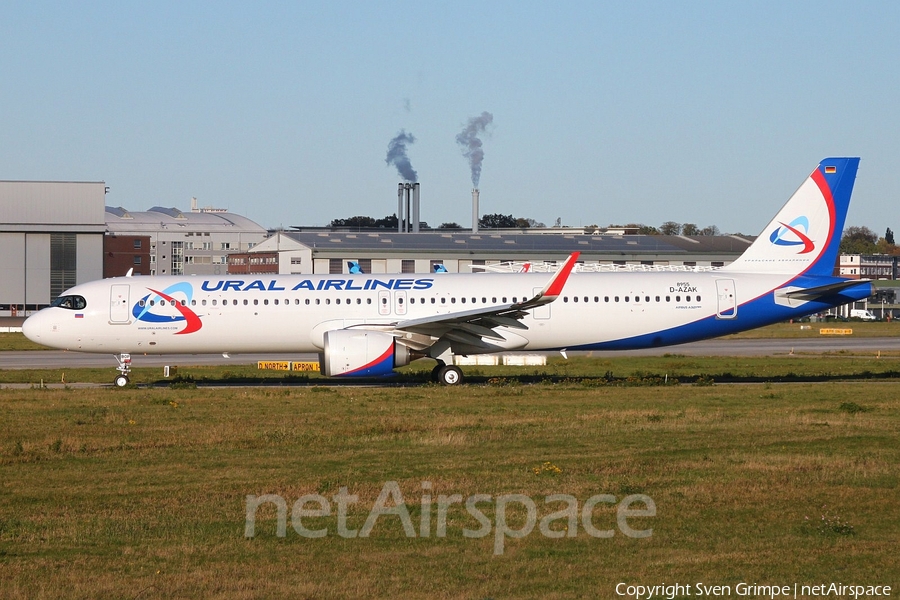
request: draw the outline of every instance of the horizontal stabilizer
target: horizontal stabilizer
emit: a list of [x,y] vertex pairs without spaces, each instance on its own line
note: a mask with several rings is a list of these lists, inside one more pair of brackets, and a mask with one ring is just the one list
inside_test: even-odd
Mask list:
[[871,284],[870,280],[847,280],[839,282],[811,288],[797,289],[784,292],[781,295],[797,300],[812,301],[823,297],[835,295],[846,289],[864,284]]

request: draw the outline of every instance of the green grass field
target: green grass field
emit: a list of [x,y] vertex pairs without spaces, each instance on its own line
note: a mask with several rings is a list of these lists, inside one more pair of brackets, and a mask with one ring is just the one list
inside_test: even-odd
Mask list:
[[[484,370],[478,383],[452,389],[429,385],[389,387],[296,387],[92,390],[0,389],[0,598],[353,598],[357,597],[480,598],[611,598],[617,583],[812,584],[833,582],[900,585],[900,505],[897,501],[900,455],[900,381],[807,383],[663,385],[648,374],[663,368],[696,372],[786,370],[774,359],[708,359],[670,356],[648,364],[581,360],[547,369],[569,369],[568,376],[530,385],[528,377],[500,378]],[[649,496],[656,505],[656,515],[627,519],[633,529],[653,529],[649,538],[629,538],[618,528],[614,504],[598,503],[591,524],[614,532],[610,539],[589,536],[581,520],[555,519],[548,527],[566,537],[550,538],[535,530],[520,539],[501,536],[505,551],[495,555],[497,497],[520,493],[534,500],[539,519],[565,506],[544,501],[550,494],[570,494],[581,506],[596,494]],[[291,507],[303,494],[320,494],[331,502],[344,486],[360,500],[348,508],[346,527],[361,530],[385,483],[397,482],[418,535],[407,538],[399,516],[381,515],[368,537],[339,537],[337,515],[303,518],[304,527],[328,529],[325,538],[302,537],[292,528]],[[446,510],[446,537],[437,537],[437,497],[441,495],[489,494],[492,500],[477,505],[493,527],[487,537],[465,538],[462,530],[479,530],[480,522],[459,503]],[[277,536],[275,507],[265,504],[256,514],[256,537],[245,539],[246,496],[277,493],[287,501],[287,535]],[[789,364],[795,376],[811,376],[837,366],[813,357]],[[506,517],[512,529],[525,525],[525,507],[511,502]],[[420,536],[423,493],[433,496],[427,536]],[[872,371],[878,363],[873,357],[854,369]],[[613,372],[613,380],[582,374]]]

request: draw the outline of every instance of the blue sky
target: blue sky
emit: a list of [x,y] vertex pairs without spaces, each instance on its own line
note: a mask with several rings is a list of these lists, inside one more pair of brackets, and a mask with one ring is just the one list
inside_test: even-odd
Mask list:
[[470,170],[455,139],[470,118],[489,110],[494,123],[483,138],[485,157],[480,185],[482,210],[572,225],[675,221],[718,226],[724,231],[757,234],[822,157],[840,155],[863,157],[848,223],[900,230],[900,35],[900,2],[425,2],[231,3],[225,2],[81,3],[5,2],[0,9],[0,180],[105,180],[111,189],[106,203],[142,211],[154,205],[189,207],[190,197],[248,216],[266,227],[327,224],[331,219],[361,214],[380,217],[396,212],[397,171],[384,163],[389,141],[403,128],[417,138],[408,153],[422,186],[422,218],[434,226],[449,221],[470,225]]

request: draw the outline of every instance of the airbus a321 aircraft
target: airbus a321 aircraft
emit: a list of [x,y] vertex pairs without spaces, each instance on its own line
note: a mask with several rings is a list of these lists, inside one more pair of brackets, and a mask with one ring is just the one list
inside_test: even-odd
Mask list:
[[127,385],[132,354],[298,352],[318,352],[323,375],[344,377],[385,375],[415,359],[427,357],[438,361],[431,378],[449,386],[462,382],[462,371],[452,363],[452,356],[508,351],[615,350],[666,346],[725,335],[826,310],[871,295],[872,283],[832,276],[859,158],[831,158],[823,160],[743,255],[726,267],[704,271],[613,272],[601,273],[573,272],[579,254],[572,254],[556,273],[509,273],[390,275],[147,276],[114,278],[77,285],[26,321],[22,330],[28,338],[43,345],[76,351],[114,354],[119,364],[115,385]]

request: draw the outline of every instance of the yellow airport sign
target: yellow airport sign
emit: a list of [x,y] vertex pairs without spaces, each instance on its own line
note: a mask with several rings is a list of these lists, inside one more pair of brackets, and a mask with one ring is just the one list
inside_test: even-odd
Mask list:
[[258,370],[269,370],[290,371],[291,367],[291,361],[258,361]]
[[258,370],[296,371],[301,372],[319,372],[320,368],[319,363],[314,361],[309,362],[287,361],[258,361]]
[[819,333],[822,335],[852,335],[854,329],[848,328],[820,328]]
[[310,362],[292,362],[292,371],[311,372],[320,372],[320,367],[319,362],[314,361]]

